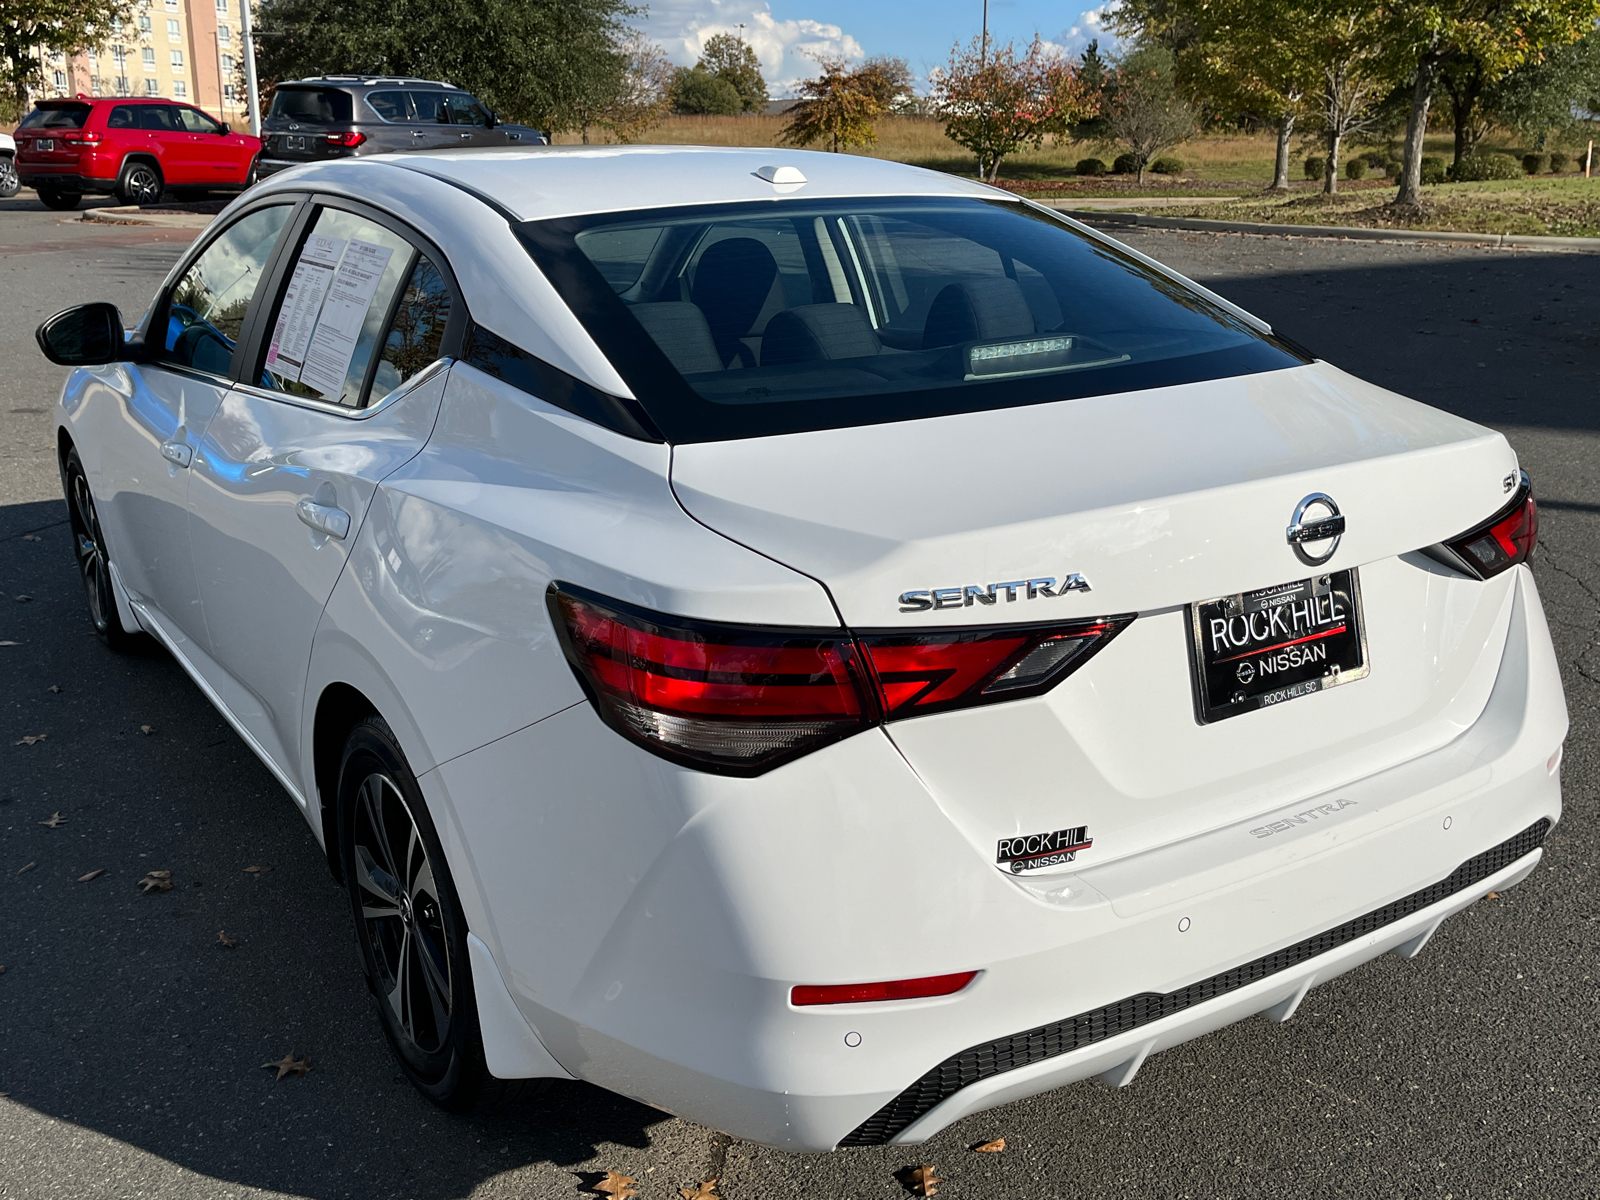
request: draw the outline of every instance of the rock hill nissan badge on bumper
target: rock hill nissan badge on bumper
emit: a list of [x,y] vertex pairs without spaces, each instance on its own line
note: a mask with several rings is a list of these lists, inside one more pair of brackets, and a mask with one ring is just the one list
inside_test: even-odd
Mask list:
[[747,1139],[804,1151],[919,1141],[971,1113],[1088,1077],[1129,1084],[1148,1055],[1255,1013],[1287,1020],[1309,988],[1385,952],[1414,955],[1447,917],[1533,871],[1557,819],[1566,709],[1529,556],[1538,533],[1534,494],[1503,435],[1347,376],[1215,295],[1096,232],[984,185],[869,158],[770,150],[592,147],[348,157],[275,173],[220,216],[177,266],[130,337],[109,304],[68,310],[40,328],[45,353],[73,365],[54,422],[90,618],[112,649],[159,638],[285,787],[343,882],[380,1028],[415,1087],[453,1111],[505,1097],[527,1079],[576,1076]]

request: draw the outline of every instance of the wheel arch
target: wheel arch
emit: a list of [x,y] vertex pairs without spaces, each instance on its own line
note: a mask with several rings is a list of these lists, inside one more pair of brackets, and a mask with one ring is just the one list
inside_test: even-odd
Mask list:
[[366,716],[381,715],[377,706],[361,691],[348,683],[336,680],[323,689],[316,702],[312,731],[312,773],[320,826],[329,867],[335,881],[343,882],[339,827],[336,811],[338,776],[345,744],[353,727]]
[[123,159],[118,168],[117,177],[119,181],[129,165],[135,162],[143,162],[153,166],[165,186],[167,181],[163,167],[158,156],[148,151],[130,151],[124,155]]

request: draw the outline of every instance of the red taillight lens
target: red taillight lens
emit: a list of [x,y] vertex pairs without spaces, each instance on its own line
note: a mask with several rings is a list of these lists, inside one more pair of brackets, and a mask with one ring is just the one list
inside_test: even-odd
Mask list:
[[1523,471],[1517,494],[1506,508],[1482,525],[1444,544],[1461,566],[1479,579],[1487,579],[1529,559],[1537,542],[1538,512],[1528,475]]
[[90,131],[67,134],[62,137],[62,141],[68,145],[80,146],[98,144],[102,139],[102,135],[97,132]]
[[878,715],[869,708],[854,646],[845,630],[787,631],[753,627],[721,626],[651,614],[559,585],[550,591],[551,610],[570,662],[587,685],[602,717],[623,735],[671,759],[734,774],[756,774],[800,754],[870,726]]
[[909,633],[902,631],[867,632],[857,635],[880,689],[883,709],[889,720],[1035,695],[1049,689],[1082,665],[1133,619],[1117,617],[1066,625]]
[[796,1006],[872,1002],[946,996],[961,991],[977,976],[976,970],[944,975],[886,982],[838,985],[796,985],[791,992],[791,1003]]
[[1134,619],[1126,616],[1055,625],[915,632],[881,631],[853,634],[845,629],[790,630],[710,623],[656,614],[558,582],[548,591],[552,618],[565,653],[602,718],[623,736],[671,760],[727,774],[754,775],[880,722],[1040,694],[1076,670]]
[[332,133],[325,135],[325,139],[329,144],[348,148],[354,148],[359,146],[367,140],[366,134],[359,132],[344,132],[342,133]]

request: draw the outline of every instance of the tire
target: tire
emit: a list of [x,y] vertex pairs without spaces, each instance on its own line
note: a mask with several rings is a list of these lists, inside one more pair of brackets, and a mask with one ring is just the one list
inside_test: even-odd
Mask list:
[[116,185],[116,195],[121,205],[142,206],[153,205],[159,202],[165,189],[165,185],[159,170],[151,163],[141,160],[133,160],[124,164]]
[[423,1095],[445,1110],[458,1113],[484,1110],[525,1093],[527,1081],[500,1080],[489,1074],[485,1061],[466,941],[468,932],[436,831],[415,779],[391,730],[379,716],[369,716],[357,724],[347,739],[339,773],[338,804],[340,854],[364,974],[390,1047],[406,1076]]
[[93,498],[78,452],[73,448],[68,453],[62,471],[76,558],[91,619],[100,641],[117,653],[131,653],[148,647],[149,639],[142,631],[129,631],[121,623],[110,573],[110,567]]
[[14,159],[9,155],[0,155],[0,198],[10,198],[15,196],[20,189],[20,181],[16,171]]
[[247,190],[257,184],[260,178],[259,171],[260,156],[258,154],[252,161],[243,182],[243,190]]
[[46,207],[53,210],[64,211],[75,209],[81,201],[81,193],[76,192],[64,191],[41,187],[37,191],[38,197]]

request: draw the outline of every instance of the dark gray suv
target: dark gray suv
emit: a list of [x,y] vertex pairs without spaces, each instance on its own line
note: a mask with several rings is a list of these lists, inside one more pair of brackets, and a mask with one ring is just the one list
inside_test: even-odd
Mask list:
[[445,82],[401,78],[358,76],[327,76],[279,83],[263,125],[259,174],[263,176],[311,161],[403,151],[547,144],[548,140],[538,129],[502,122],[470,93]]

